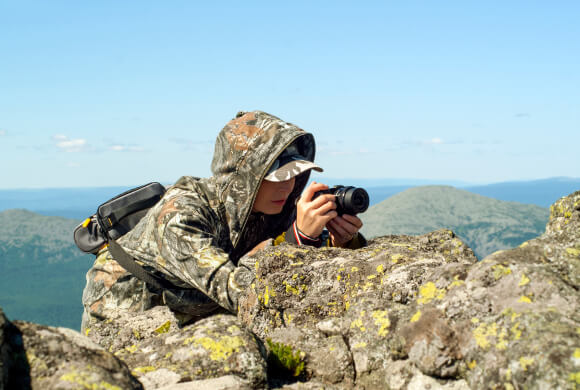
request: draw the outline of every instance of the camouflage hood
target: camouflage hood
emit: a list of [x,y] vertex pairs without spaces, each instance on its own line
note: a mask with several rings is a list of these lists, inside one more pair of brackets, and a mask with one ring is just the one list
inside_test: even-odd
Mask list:
[[[220,202],[224,206],[232,243],[235,248],[242,237],[251,214],[253,203],[263,179],[278,156],[290,145],[295,143],[300,153],[310,161],[314,161],[315,153],[314,137],[296,126],[264,112],[239,112],[236,118],[227,123],[217,137],[214,155],[211,167],[216,186],[216,195]],[[295,218],[295,202],[307,184],[310,171],[296,177],[296,184],[281,214],[273,216],[261,216],[270,227],[273,234],[278,234],[287,229]]]

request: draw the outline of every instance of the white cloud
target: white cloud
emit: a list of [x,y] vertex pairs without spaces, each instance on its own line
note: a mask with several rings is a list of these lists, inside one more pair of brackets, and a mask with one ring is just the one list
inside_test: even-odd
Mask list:
[[61,134],[55,134],[52,138],[56,143],[57,148],[63,151],[68,152],[80,152],[86,150],[88,146],[86,139],[70,139],[66,136]]
[[434,145],[439,145],[444,144],[444,141],[440,138],[431,138],[433,139],[424,142],[425,144]]
[[1,130],[0,128],[0,136],[5,136],[6,135],[6,131],[5,130]]
[[143,152],[145,149],[143,147],[134,145],[126,145],[114,144],[116,145],[111,145],[109,148],[110,151],[119,152]]
[[211,140],[195,140],[184,138],[170,138],[169,142],[177,144],[181,146],[183,150],[190,151],[213,151],[213,149],[215,142]]

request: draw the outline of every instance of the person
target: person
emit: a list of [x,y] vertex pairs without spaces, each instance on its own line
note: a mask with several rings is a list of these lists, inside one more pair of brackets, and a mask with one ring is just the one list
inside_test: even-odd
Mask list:
[[315,192],[328,188],[325,184],[313,182],[306,188],[311,170],[323,171],[314,161],[315,143],[313,135],[292,124],[261,111],[239,112],[219,133],[211,166],[213,175],[204,179],[184,176],[168,189],[162,198],[131,231],[117,240],[121,247],[149,272],[168,281],[177,288],[159,290],[148,285],[129,273],[116,262],[107,247],[100,250],[93,266],[87,273],[87,283],[83,293],[82,331],[87,332],[93,322],[111,318],[116,310],[143,311],[157,305],[168,305],[182,325],[221,312],[236,313],[239,295],[253,282],[253,255],[260,249],[283,242],[319,247],[325,245],[355,249],[367,244],[359,231],[363,223],[357,216],[337,215],[334,195],[326,194],[314,197]]

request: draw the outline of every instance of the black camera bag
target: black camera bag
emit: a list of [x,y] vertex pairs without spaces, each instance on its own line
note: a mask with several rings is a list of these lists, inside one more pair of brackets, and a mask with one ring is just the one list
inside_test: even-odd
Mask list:
[[143,217],[151,207],[159,201],[165,192],[165,187],[159,183],[153,182],[127,191],[107,201],[99,206],[96,213],[77,226],[74,231],[74,241],[82,252],[95,254],[106,244],[111,240],[115,240],[122,236],[132,229]]

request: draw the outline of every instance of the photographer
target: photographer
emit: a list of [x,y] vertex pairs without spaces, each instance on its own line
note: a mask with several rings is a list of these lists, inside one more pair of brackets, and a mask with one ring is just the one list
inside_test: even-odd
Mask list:
[[[114,260],[108,248],[102,248],[87,275],[87,284],[83,293],[84,308],[82,328],[85,333],[93,322],[112,318],[116,310],[141,311],[162,304],[169,306],[183,325],[225,310],[236,314],[239,296],[253,281],[254,262],[251,256],[264,247],[285,242],[315,246],[328,245],[355,248],[365,245],[364,238],[357,232],[363,224],[357,216],[337,214],[334,194],[322,194],[315,198],[315,192],[329,188],[321,183],[313,183],[304,191],[312,169],[323,171],[314,163],[315,145],[313,136],[296,126],[264,112],[240,113],[224,127],[217,137],[212,165],[212,177],[205,179],[184,176],[168,189],[161,199],[132,230],[117,240],[118,244],[150,273],[165,280],[176,288],[156,289],[131,275]],[[328,229],[328,238],[323,233],[325,225]]]

